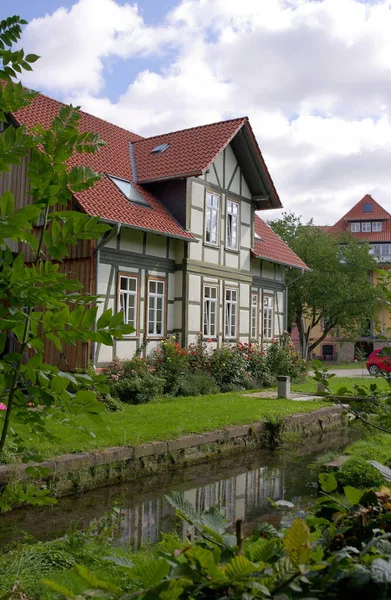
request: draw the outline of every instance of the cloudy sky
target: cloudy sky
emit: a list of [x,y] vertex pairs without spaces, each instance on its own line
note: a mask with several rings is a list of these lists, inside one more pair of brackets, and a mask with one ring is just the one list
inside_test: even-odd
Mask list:
[[244,115],[249,117],[285,208],[314,219],[317,224],[332,224],[365,194],[369,193],[391,211],[391,0],[141,0],[137,3],[123,0],[0,0],[0,18],[17,13],[29,21],[24,31],[23,48],[42,57],[24,83],[60,100],[79,104],[87,111],[143,135],[148,135]]

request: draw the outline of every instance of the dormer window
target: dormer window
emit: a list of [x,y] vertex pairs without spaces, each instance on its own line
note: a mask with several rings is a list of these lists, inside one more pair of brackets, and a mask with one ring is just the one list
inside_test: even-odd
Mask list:
[[169,147],[171,145],[167,143],[164,143],[157,146],[152,149],[151,153],[156,154],[165,152]]
[[144,205],[149,206],[148,202],[144,199],[131,182],[127,180],[113,176],[109,175],[109,177],[111,180],[120,190],[126,197],[126,198],[132,202]]
[[358,222],[352,222],[350,226],[351,232],[360,232],[360,223]]

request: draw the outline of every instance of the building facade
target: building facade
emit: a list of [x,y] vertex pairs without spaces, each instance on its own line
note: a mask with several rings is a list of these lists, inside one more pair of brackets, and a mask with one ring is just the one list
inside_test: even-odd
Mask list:
[[[331,234],[337,234],[341,232],[348,232],[356,238],[370,244],[370,251],[377,259],[379,271],[372,271],[369,275],[372,285],[376,286],[380,276],[379,270],[390,271],[391,267],[391,215],[369,195],[366,195],[332,226],[326,229]],[[356,359],[368,356],[373,350],[389,344],[391,340],[391,316],[389,304],[385,302],[379,304],[378,311],[375,319],[361,324],[359,336],[354,340],[345,339],[342,331],[333,330],[315,350],[314,357],[323,360],[352,361]],[[321,321],[312,331],[312,338],[317,339],[323,334],[323,326]],[[300,345],[297,331],[295,327],[292,332],[292,338],[296,346]]]
[[[166,336],[175,335],[184,347],[195,341],[200,334],[215,346],[236,341],[265,343],[273,337],[281,335],[286,326],[286,302],[285,269],[290,268],[307,269],[305,265],[255,213],[261,209],[282,207],[247,117],[144,138],[82,112],[80,130],[98,132],[107,144],[99,153],[73,156],[71,164],[83,164],[105,174],[92,189],[74,194],[72,207],[100,218],[112,227],[98,242],[81,241],[62,264],[61,269],[82,281],[86,293],[99,295],[100,302],[99,316],[104,310],[123,311],[125,321],[133,326],[134,332],[122,340],[115,340],[113,348],[97,344],[80,344],[75,348],[66,348],[60,355],[49,343],[45,359],[71,369],[93,362],[96,367],[104,367],[115,358],[130,358],[142,344],[144,352],[151,352]],[[62,104],[39,94],[29,106],[10,116],[10,126],[41,124],[48,128]],[[0,182],[0,191],[13,190],[18,206],[28,202],[27,161],[6,174]]]

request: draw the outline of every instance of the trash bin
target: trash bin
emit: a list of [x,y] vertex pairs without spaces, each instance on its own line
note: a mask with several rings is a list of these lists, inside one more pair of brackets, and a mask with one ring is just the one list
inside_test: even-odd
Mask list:
[[290,398],[290,376],[277,376],[278,390],[278,398]]

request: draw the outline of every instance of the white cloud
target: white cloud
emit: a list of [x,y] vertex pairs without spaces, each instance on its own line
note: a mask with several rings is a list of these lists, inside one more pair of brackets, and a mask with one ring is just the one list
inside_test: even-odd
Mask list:
[[[27,82],[82,105],[84,109],[137,132],[147,135],[235,116],[248,115],[285,206],[319,222],[333,222],[367,192],[387,207],[389,203],[391,146],[391,13],[389,0],[378,0],[371,4],[350,0],[180,0],[159,26],[150,26],[143,21],[136,4],[118,4],[113,0],[78,0],[69,11],[62,9],[28,24],[23,42],[24,47],[44,56]],[[140,71],[128,85],[126,92],[113,101],[101,94],[105,80],[104,58],[128,60],[135,56],[164,55],[168,51],[164,69]]]

